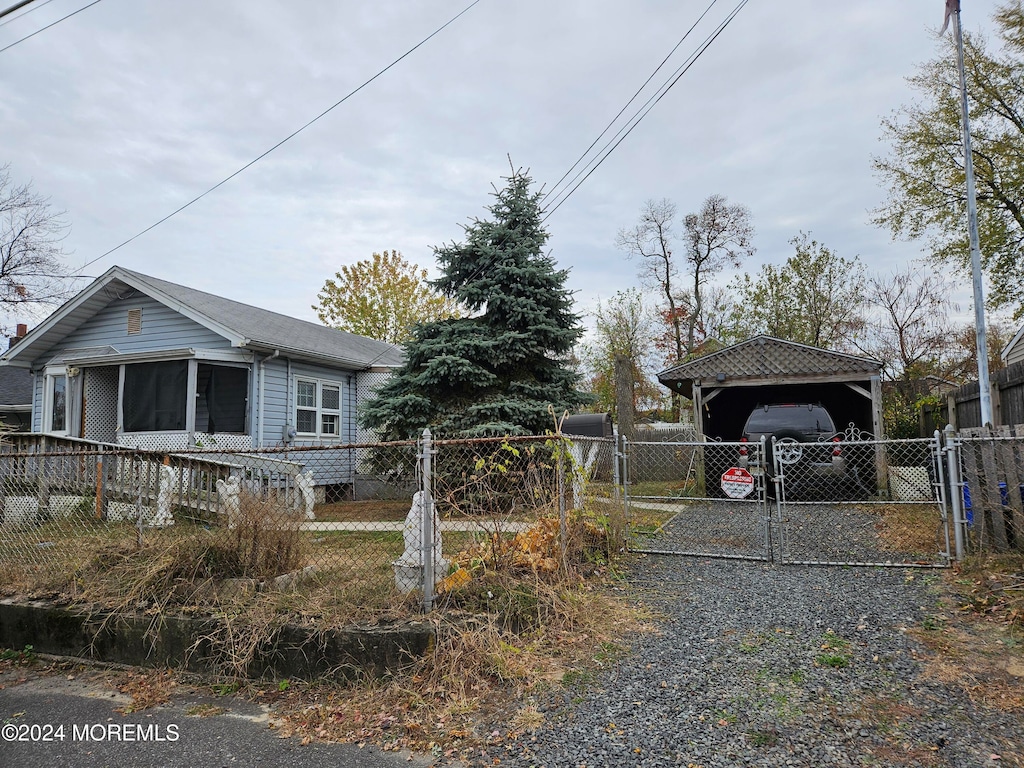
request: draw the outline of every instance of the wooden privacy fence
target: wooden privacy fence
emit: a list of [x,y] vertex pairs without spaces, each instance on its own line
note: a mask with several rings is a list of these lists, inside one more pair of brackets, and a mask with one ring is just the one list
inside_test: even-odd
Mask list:
[[[1024,424],[1024,362],[1018,362],[990,375],[993,416],[995,426]],[[949,422],[959,431],[982,427],[980,405],[979,384],[975,381],[964,385],[947,395],[946,409]]]
[[961,493],[970,549],[974,551],[1024,551],[1024,423],[1013,426],[1003,426],[992,429],[975,428],[961,430],[959,438],[959,462],[961,470]]

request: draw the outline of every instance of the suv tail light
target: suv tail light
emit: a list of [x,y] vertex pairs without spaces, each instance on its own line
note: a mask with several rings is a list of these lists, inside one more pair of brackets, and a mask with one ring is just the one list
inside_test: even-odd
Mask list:
[[[742,457],[746,457],[748,454],[748,450],[745,445],[741,445],[739,449],[739,455]],[[747,437],[741,437],[740,442],[744,444],[748,442]]]
[[832,456],[835,457],[840,457],[842,453],[841,442],[839,437],[834,437],[832,440],[833,445]]

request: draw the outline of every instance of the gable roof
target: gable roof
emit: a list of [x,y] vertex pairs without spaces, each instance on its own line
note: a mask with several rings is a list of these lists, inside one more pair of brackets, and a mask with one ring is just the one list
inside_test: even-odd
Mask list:
[[31,331],[21,342],[0,357],[0,361],[27,368],[37,356],[54,347],[66,336],[100,311],[112,300],[132,290],[142,293],[229,340],[234,347],[270,355],[277,351],[287,357],[363,369],[373,366],[390,367],[400,365],[403,360],[403,351],[394,345],[287,316],[115,266],[111,268]]
[[755,385],[769,379],[776,380],[787,377],[823,376],[838,380],[864,379],[880,373],[881,363],[871,359],[823,349],[762,335],[670,368],[658,374],[659,381],[666,386],[690,398],[694,381],[717,381],[721,375],[731,384],[744,383]]

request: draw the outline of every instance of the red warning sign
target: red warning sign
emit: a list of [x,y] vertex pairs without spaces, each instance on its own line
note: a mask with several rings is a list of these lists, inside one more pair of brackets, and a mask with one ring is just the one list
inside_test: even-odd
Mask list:
[[745,469],[736,467],[732,467],[725,472],[722,476],[721,486],[723,491],[727,497],[737,499],[744,498],[752,492],[754,487],[754,479],[750,472]]

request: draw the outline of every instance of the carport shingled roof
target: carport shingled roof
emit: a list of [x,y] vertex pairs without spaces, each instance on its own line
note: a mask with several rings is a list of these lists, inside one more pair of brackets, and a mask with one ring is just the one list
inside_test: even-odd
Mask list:
[[728,382],[747,381],[752,385],[766,379],[776,380],[788,377],[833,376],[841,380],[867,378],[880,372],[881,363],[871,359],[808,346],[768,336],[759,336],[702,357],[677,365],[658,374],[659,381],[667,387],[688,397],[692,396],[692,381],[714,380],[722,373]]

